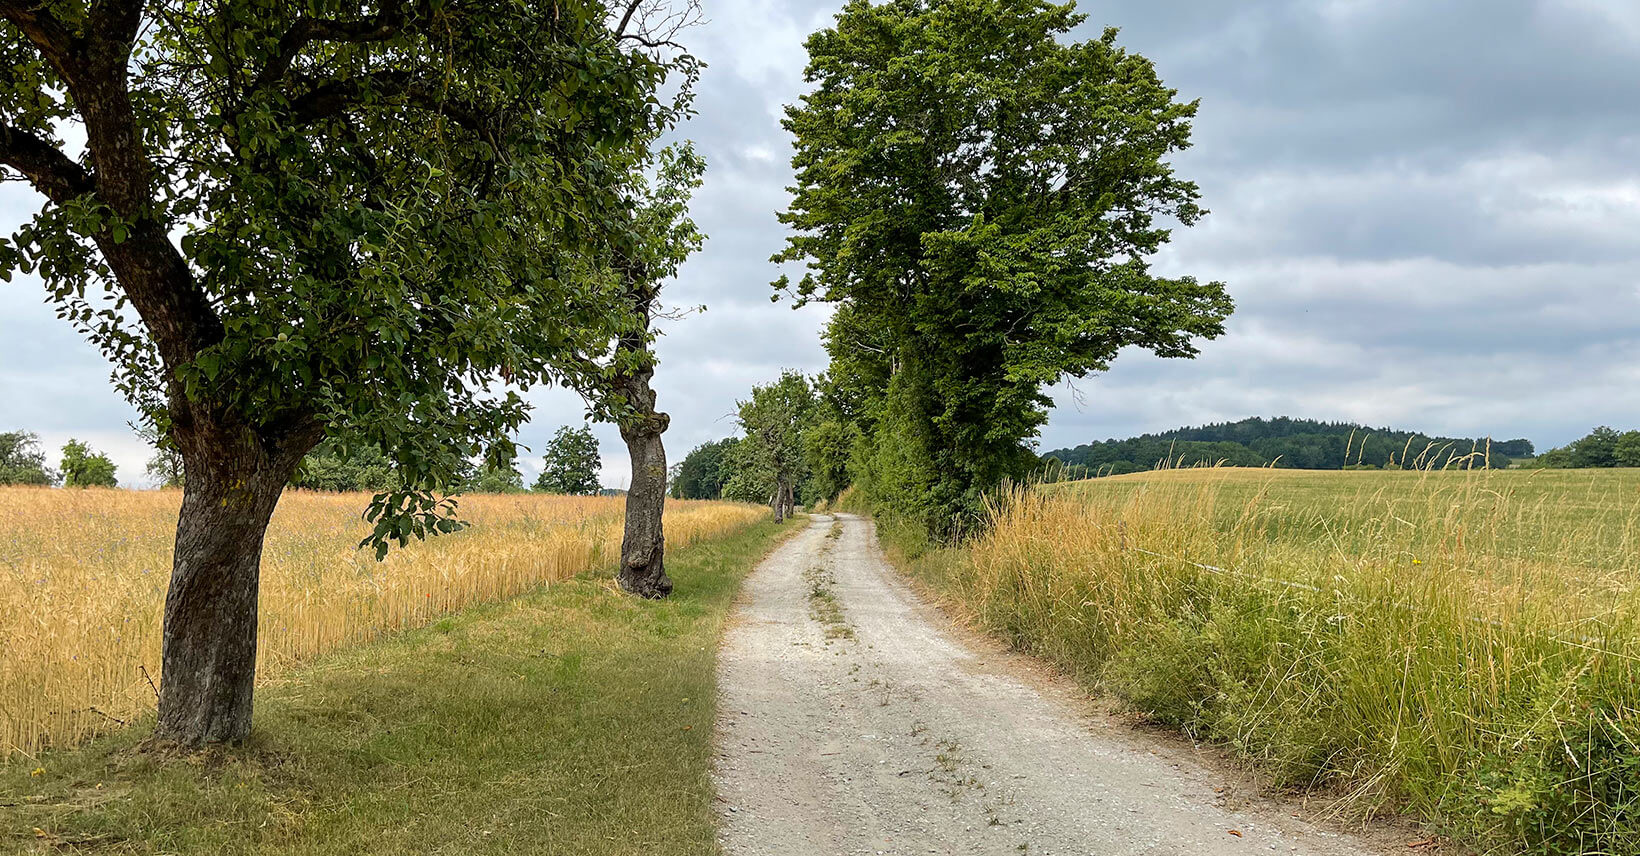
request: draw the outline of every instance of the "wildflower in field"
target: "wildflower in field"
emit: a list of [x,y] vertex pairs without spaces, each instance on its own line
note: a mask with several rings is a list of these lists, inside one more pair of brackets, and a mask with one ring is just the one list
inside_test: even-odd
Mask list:
[[1412,559],[1412,564],[1419,565],[1423,564],[1422,560],[1417,558]]

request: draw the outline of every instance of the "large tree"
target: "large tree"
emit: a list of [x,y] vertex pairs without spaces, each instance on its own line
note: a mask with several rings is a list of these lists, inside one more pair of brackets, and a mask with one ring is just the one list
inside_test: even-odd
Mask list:
[[1114,30],[1093,41],[1071,42],[1067,34],[1084,19],[1072,6],[1035,0],[850,0],[831,27],[809,37],[808,95],[787,110],[785,125],[795,139],[793,200],[781,219],[795,232],[775,261],[807,263],[802,280],[775,283],[799,299],[840,304],[828,331],[832,383],[846,388],[842,403],[866,434],[856,475],[877,498],[923,515],[937,529],[979,509],[979,493],[1004,479],[1024,476],[1036,460],[1027,446],[1046,419],[1050,383],[1104,369],[1122,347],[1139,346],[1163,356],[1193,356],[1195,338],[1217,336],[1232,305],[1221,284],[1154,275],[1145,260],[1168,240],[1170,222],[1189,226],[1201,216],[1195,185],[1176,176],[1166,157],[1187,146],[1195,106],[1161,84],[1149,60],[1118,48]]
[[681,265],[705,240],[688,214],[692,194],[701,184],[705,164],[689,142],[661,149],[654,157],[634,164],[628,184],[631,238],[610,261],[609,272],[618,295],[629,310],[629,319],[607,360],[588,360],[589,393],[592,400],[617,423],[628,450],[632,474],[626,499],[621,561],[617,578],[622,590],[648,598],[666,597],[674,587],[664,568],[664,510],[668,470],[662,436],[671,422],[668,414],[659,410],[652,382],[657,363],[654,352],[655,321],[668,314],[661,301],[663,285],[675,276]]
[[510,434],[528,414],[516,389],[561,378],[569,355],[610,337],[617,313],[573,271],[624,213],[610,165],[674,117],[657,93],[669,67],[628,24],[642,18],[593,0],[523,3],[429,0],[0,0],[0,168],[31,183],[45,204],[0,250],[0,275],[37,271],[57,306],[111,358],[118,384],[169,438],[184,459],[185,483],[163,630],[163,671],[156,737],[185,746],[242,739],[249,731],[255,661],[258,569],[265,528],[279,495],[304,455],[328,435],[378,445],[392,460],[402,486],[373,504],[377,547],[456,527],[452,504],[432,491],[453,482],[471,455],[510,460]]

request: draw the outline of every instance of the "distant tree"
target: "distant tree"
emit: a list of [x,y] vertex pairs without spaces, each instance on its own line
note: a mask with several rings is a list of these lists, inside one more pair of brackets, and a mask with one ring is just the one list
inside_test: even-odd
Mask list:
[[724,484],[732,474],[728,467],[726,457],[737,441],[734,437],[721,440],[703,443],[691,450],[684,458],[679,467],[678,473],[672,484],[672,496],[681,499],[717,499],[723,496]]
[[1548,469],[1563,468],[1573,467],[1571,452],[1565,448],[1552,448],[1537,456],[1531,463],[1531,467]]
[[116,465],[104,454],[95,451],[85,444],[71,438],[62,449],[62,465],[64,487],[117,487]]
[[1193,357],[1198,337],[1218,337],[1233,306],[1222,284],[1155,275],[1144,260],[1162,247],[1175,227],[1193,225],[1202,214],[1196,185],[1177,176],[1167,158],[1188,146],[1196,103],[1178,101],[1147,59],[1118,48],[1114,29],[1088,42],[1069,38],[1084,18],[1071,5],[1037,0],[898,1],[849,0],[830,27],[809,37],[808,90],[783,123],[794,136],[796,181],[789,210],[779,216],[794,232],[775,261],[807,263],[810,272],[795,284],[784,278],[774,284],[802,301],[837,303],[826,341],[837,383],[865,385],[847,398],[868,443],[856,462],[867,494],[944,532],[982,513],[981,492],[1037,466],[1029,444],[1046,420],[1049,384],[1104,370],[1123,348],[1140,347],[1165,357]]
[[524,482],[522,474],[510,464],[499,464],[487,462],[475,470],[462,486],[463,492],[485,494],[503,494],[520,493],[524,491]]
[[760,455],[760,447],[741,438],[727,447],[722,460],[721,469],[722,479],[721,498],[732,501],[752,503],[771,504],[777,493],[777,486],[773,472]]
[[1530,463],[1535,468],[1599,468],[1625,466],[1640,466],[1640,431],[1619,432],[1607,426],[1601,426],[1563,447],[1547,450]]
[[1632,430],[1621,433],[1615,442],[1613,452],[1614,458],[1618,466],[1627,467],[1640,467],[1640,430]]
[[1616,449],[1620,434],[1616,430],[1606,426],[1600,426],[1584,437],[1572,443],[1569,449],[1571,457],[1571,466],[1582,468],[1596,468],[1617,466]]
[[787,371],[774,383],[754,387],[750,398],[738,403],[738,420],[746,435],[736,446],[733,458],[739,469],[737,491],[740,499],[750,489],[769,490],[763,497],[774,511],[777,520],[782,520],[794,511],[797,487],[806,474],[803,440],[804,424],[815,404],[813,388],[801,372]]
[[601,460],[598,443],[589,426],[576,429],[567,426],[559,428],[545,450],[543,470],[534,485],[534,490],[553,494],[594,495],[600,490],[599,475]]
[[145,424],[140,426],[133,425],[141,439],[156,450],[154,455],[150,457],[145,466],[145,473],[159,488],[180,488],[184,486],[185,478],[185,465],[180,453],[167,435],[152,425]]
[[45,486],[55,484],[58,476],[47,467],[45,454],[40,445],[38,436],[30,432],[17,431],[0,433],[0,485],[22,485]]
[[375,444],[365,443],[348,444],[338,439],[327,439],[306,455],[290,482],[290,486],[303,489],[342,492],[360,492],[381,493],[399,490],[402,486],[391,459]]
[[627,24],[649,20],[639,0],[536,3],[18,0],[0,3],[0,178],[26,180],[43,200],[40,212],[0,246],[0,277],[37,271],[52,301],[114,363],[117,385],[173,438],[187,470],[164,622],[157,738],[184,746],[243,740],[249,731],[254,688],[258,569],[267,521],[302,457],[327,435],[376,444],[391,454],[403,485],[369,509],[378,556],[395,542],[457,528],[453,504],[435,493],[472,454],[511,459],[511,434],[528,416],[522,396],[495,386],[529,387],[564,378],[570,353],[606,340],[619,308],[570,270],[622,221],[618,174],[638,146],[681,115],[661,94],[675,51]]

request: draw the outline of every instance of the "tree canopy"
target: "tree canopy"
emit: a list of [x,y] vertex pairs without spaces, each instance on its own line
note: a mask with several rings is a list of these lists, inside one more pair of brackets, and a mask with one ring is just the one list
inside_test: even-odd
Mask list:
[[71,439],[63,446],[61,467],[64,487],[117,487],[116,466],[107,455],[96,451],[78,440]]
[[[609,154],[671,122],[677,113],[651,95],[676,64],[621,47],[597,1],[553,5],[390,2],[285,3],[220,0],[200,3],[16,4],[0,31],[0,53],[16,71],[0,89],[0,162],[30,179],[47,201],[37,217],[0,248],[0,273],[38,271],[58,305],[112,360],[120,387],[164,426],[230,421],[303,438],[346,435],[381,447],[398,473],[403,491],[381,510],[390,531],[423,531],[397,519],[431,510],[430,489],[450,483],[471,454],[511,457],[510,434],[527,416],[524,401],[497,380],[524,387],[559,377],[572,350],[612,335],[609,313],[586,280],[567,271],[586,243],[627,233]],[[66,156],[63,129],[77,125],[89,139],[83,160]]]
[[774,261],[806,263],[805,276],[775,283],[802,301],[839,303],[826,337],[839,406],[867,438],[856,458],[859,479],[870,494],[945,529],[956,516],[978,511],[980,491],[1029,471],[1036,459],[1027,446],[1047,417],[1049,383],[1105,369],[1122,347],[1137,346],[1171,358],[1192,356],[1197,338],[1217,336],[1232,305],[1221,284],[1154,275],[1145,259],[1168,241],[1170,224],[1191,225],[1202,215],[1195,184],[1177,177],[1167,157],[1187,146],[1196,103],[1178,101],[1145,58],[1118,48],[1114,30],[1085,43],[1064,39],[1083,18],[1070,6],[1031,0],[894,0],[882,4],[851,0],[833,26],[808,38],[810,92],[786,112],[785,127],[794,135],[797,179],[790,208],[780,217],[794,232]]
[[544,453],[543,470],[534,485],[535,490],[549,493],[575,495],[596,495],[600,488],[599,476],[601,461],[598,442],[589,427],[573,428],[565,425],[556,431]]
[[717,499],[722,497],[724,485],[731,474],[724,459],[737,441],[734,437],[702,443],[691,450],[680,463],[671,485],[671,494],[674,498],[687,499]]
[[0,432],[0,485],[23,485],[46,486],[55,484],[58,475],[50,470],[46,463],[46,458],[36,434],[24,431]]

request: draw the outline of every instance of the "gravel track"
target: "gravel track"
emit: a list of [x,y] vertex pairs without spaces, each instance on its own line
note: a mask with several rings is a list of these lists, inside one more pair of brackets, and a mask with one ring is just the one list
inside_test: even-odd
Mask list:
[[1391,844],[1328,830],[1293,817],[1294,807],[1276,801],[1231,799],[1246,783],[1165,742],[1089,715],[1069,690],[1023,676],[1011,658],[965,645],[885,565],[869,520],[814,516],[809,526],[770,556],[747,581],[737,620],[726,635],[721,663],[717,779],[723,843],[729,854],[825,856],[829,854],[1296,854],[1346,856],[1387,852]]

